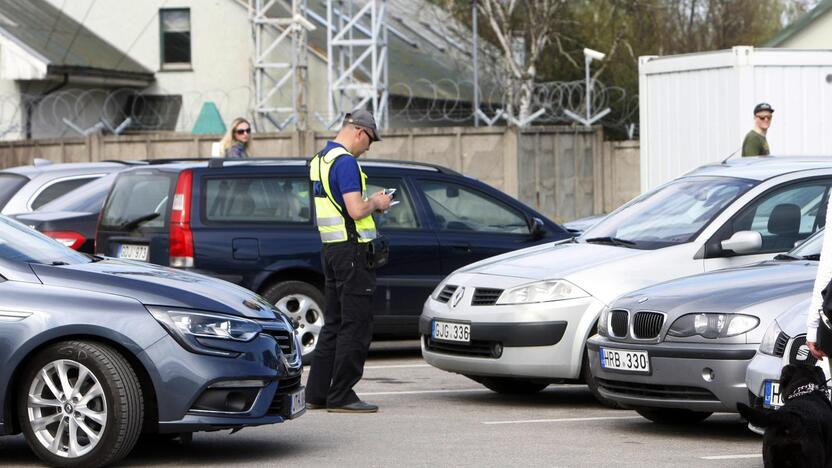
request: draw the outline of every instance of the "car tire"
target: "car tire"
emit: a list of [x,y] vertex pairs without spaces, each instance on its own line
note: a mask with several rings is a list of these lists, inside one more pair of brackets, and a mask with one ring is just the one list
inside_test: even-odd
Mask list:
[[144,416],[144,401],[139,379],[128,361],[116,350],[104,344],[82,341],[67,341],[51,345],[30,359],[22,374],[17,396],[18,416],[26,441],[37,456],[50,466],[75,467],[97,467],[113,463],[123,458],[132,450],[140,435]]
[[291,320],[299,335],[301,343],[303,359],[305,363],[311,362],[314,350],[317,344],[324,321],[323,309],[325,302],[324,294],[317,286],[301,281],[283,281],[272,285],[265,290],[262,295],[279,310],[286,314]]
[[669,425],[680,425],[695,424],[703,421],[710,416],[713,412],[702,412],[683,409],[671,408],[640,408],[634,408],[637,413],[643,417],[655,423]]
[[546,388],[550,384],[524,379],[493,377],[479,377],[474,379],[492,391],[503,394],[518,395],[524,395],[537,393]]
[[581,373],[583,380],[586,384],[595,399],[604,406],[614,409],[623,409],[624,407],[619,403],[603,396],[599,391],[597,382],[591,372],[588,353],[585,351],[583,360]]

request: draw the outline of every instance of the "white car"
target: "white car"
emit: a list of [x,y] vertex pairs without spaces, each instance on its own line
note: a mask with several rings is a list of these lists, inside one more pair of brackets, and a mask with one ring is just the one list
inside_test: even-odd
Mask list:
[[609,404],[596,390],[589,371],[585,341],[595,333],[599,314],[613,300],[624,293],[683,276],[762,261],[794,247],[825,225],[825,206],[832,184],[832,158],[757,157],[704,166],[634,199],[574,239],[533,247],[477,262],[448,275],[426,301],[419,321],[423,355],[427,363],[444,370],[463,374],[498,392],[527,393],[541,390],[554,381],[586,381],[598,399]]

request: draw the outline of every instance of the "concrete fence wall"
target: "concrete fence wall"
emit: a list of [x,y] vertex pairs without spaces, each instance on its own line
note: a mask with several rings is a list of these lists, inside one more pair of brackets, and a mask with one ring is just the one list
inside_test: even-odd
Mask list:
[[[640,186],[638,142],[604,142],[601,129],[551,126],[520,131],[499,127],[477,128],[466,127],[397,129],[384,132],[382,141],[374,144],[367,157],[438,164],[483,181],[519,199],[557,221],[564,221],[611,211],[637,194]],[[107,136],[93,135],[86,138],[0,142],[0,168],[31,164],[36,157],[58,162],[76,162],[183,157],[208,157],[212,146],[221,136],[162,133],[143,135]],[[250,153],[256,157],[299,156],[308,157],[333,137],[333,132],[303,132],[259,133],[254,136]]]

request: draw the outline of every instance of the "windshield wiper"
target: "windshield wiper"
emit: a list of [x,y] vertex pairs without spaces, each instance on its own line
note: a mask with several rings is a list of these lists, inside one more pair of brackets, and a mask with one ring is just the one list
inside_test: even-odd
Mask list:
[[800,258],[786,253],[782,253],[777,255],[774,257],[774,260],[780,260],[787,261],[800,260]]
[[138,227],[142,223],[152,220],[160,216],[160,213],[151,213],[139,217],[129,221],[122,223],[119,227],[123,230],[131,231]]
[[820,254],[809,254],[811,255],[805,255],[800,259],[814,261],[819,261],[820,259]]
[[51,264],[51,266],[65,266],[69,265],[69,263],[62,261],[53,261]]
[[605,244],[610,245],[632,247],[636,246],[636,243],[632,241],[618,238],[614,237],[597,237],[588,239],[584,240],[588,243]]

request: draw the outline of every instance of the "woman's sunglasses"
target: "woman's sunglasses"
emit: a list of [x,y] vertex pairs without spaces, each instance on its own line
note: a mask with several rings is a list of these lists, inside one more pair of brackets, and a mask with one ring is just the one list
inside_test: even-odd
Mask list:
[[238,135],[246,134],[250,134],[251,133],[251,129],[249,128],[245,128],[247,129],[236,129],[235,132]]

